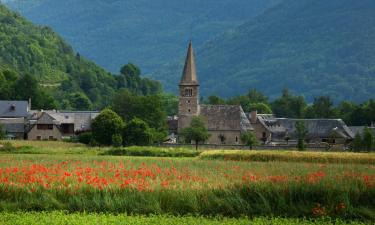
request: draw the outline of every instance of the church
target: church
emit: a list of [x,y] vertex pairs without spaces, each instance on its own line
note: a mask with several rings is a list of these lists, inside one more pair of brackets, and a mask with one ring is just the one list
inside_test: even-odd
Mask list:
[[241,144],[241,134],[248,131],[253,130],[253,129],[248,118],[240,105],[201,105],[200,102],[199,87],[200,87],[197,75],[193,48],[191,40],[190,41],[183,71],[181,80],[179,84],[179,98],[178,123],[177,132],[180,133],[182,129],[190,126],[191,119],[195,116],[201,116],[204,120],[210,135],[210,137],[206,144],[237,145]]

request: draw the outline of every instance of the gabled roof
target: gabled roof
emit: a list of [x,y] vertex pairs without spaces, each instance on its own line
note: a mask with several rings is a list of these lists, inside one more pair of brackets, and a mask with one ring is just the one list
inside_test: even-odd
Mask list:
[[253,129],[241,106],[237,105],[200,105],[200,114],[206,119],[208,130],[213,131],[239,131],[243,132],[249,130],[253,130]]
[[183,72],[182,77],[180,83],[180,85],[199,85],[198,83],[196,71],[195,61],[194,57],[194,53],[192,45],[192,42],[190,41],[186,58]]
[[[354,134],[355,136],[358,132],[358,134],[363,135],[364,131],[364,130],[366,126],[351,126],[349,127],[350,129]],[[370,131],[371,129],[373,133],[375,136],[375,127],[369,127]]]
[[354,138],[354,134],[350,128],[340,119],[300,119],[280,118],[276,118],[272,115],[268,114],[258,114],[258,120],[267,130],[273,134],[273,138],[282,140],[287,135],[292,138],[296,138],[296,131],[295,124],[300,121],[303,122],[308,132],[307,137],[311,139],[318,138],[341,137],[341,138],[350,139]]
[[0,101],[0,118],[9,118],[26,117],[28,113],[28,102],[26,101]]

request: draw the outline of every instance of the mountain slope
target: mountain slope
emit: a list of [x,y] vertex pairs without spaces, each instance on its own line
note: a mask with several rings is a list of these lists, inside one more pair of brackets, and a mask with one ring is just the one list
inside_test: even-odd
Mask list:
[[82,54],[112,72],[117,72],[122,65],[130,61],[140,66],[146,74],[153,73],[162,65],[167,63],[185,52],[185,43],[192,34],[196,45],[202,44],[209,39],[221,33],[225,30],[239,25],[262,12],[267,8],[280,0],[190,0],[177,1],[173,0],[105,0],[63,0],[9,0],[5,3],[32,21],[36,23],[50,26],[59,33]]
[[[72,98],[87,101],[88,96],[90,106],[92,102],[94,108],[99,108],[107,104],[113,95],[119,87],[118,83],[119,79],[95,64],[87,60],[75,53],[71,46],[67,44],[64,40],[51,29],[47,27],[36,26],[22,17],[18,14],[9,10],[4,6],[0,4],[0,70],[10,69],[18,74],[22,76],[28,74],[37,79],[43,88],[55,97],[60,104],[59,106],[63,108],[63,100],[67,101]],[[147,80],[143,81],[138,78],[128,82],[128,86],[137,83],[145,83],[145,86],[159,86],[155,82]],[[79,103],[78,106],[72,108],[79,108]],[[148,88],[144,87],[145,91]]]
[[327,94],[338,100],[348,99],[360,101],[366,98],[374,97],[375,89],[375,47],[374,43],[375,33],[375,22],[372,18],[375,11],[375,2],[370,0],[357,1],[353,0],[333,0],[327,1],[306,0],[292,1],[288,0],[259,18],[238,28],[234,33],[228,34],[208,44],[200,54],[202,69],[202,79],[207,80],[207,87],[216,84],[215,80],[218,76],[224,78],[224,83],[233,82],[229,90],[223,86],[215,86],[216,93],[227,90],[227,95],[239,90],[245,90],[249,86],[258,88],[270,95],[274,95],[285,86],[299,93],[304,93],[307,98],[318,95]]
[[[281,4],[276,6],[255,19],[248,22],[214,39],[197,50],[198,74],[204,94],[217,94],[223,96],[229,96],[245,92],[250,88],[257,88],[272,97],[279,95],[282,89],[286,87],[297,93],[303,94],[310,102],[313,96],[324,95],[329,95],[336,100],[346,100],[362,101],[375,96],[375,21],[373,17],[375,10],[375,1],[369,0],[332,0],[328,1],[318,0],[286,0]],[[175,88],[179,78],[176,74],[180,74],[181,66],[174,65],[169,68],[166,68],[154,77],[163,81],[170,90]]]

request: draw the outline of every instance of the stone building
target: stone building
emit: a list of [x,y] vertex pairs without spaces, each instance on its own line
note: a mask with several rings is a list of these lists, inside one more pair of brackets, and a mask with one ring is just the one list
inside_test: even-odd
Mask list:
[[223,144],[234,145],[241,144],[240,138],[242,133],[253,129],[241,106],[237,105],[201,105],[199,101],[200,97],[199,92],[199,84],[196,69],[192,44],[190,41],[189,45],[187,55],[181,80],[179,84],[179,101],[178,124],[178,133],[180,133],[182,129],[189,126],[191,121],[194,116],[202,116],[210,134],[210,137],[206,144]]
[[251,124],[254,129],[257,138],[263,142],[268,143],[282,143],[289,142],[294,142],[298,139],[295,126],[297,122],[303,122],[307,131],[306,140],[310,143],[320,143],[341,144],[345,144],[349,142],[354,138],[354,134],[350,128],[340,119],[302,119],[282,118],[278,118],[271,114],[258,114],[254,111],[250,113],[250,118]]
[[94,118],[100,114],[96,111],[60,111],[52,110],[50,111],[31,111],[29,117],[27,118],[26,131],[26,135],[28,140],[57,140],[68,139],[74,136],[78,133],[87,131],[91,129],[91,123]]
[[6,139],[24,139],[24,135],[25,129],[24,125],[25,123],[25,118],[27,117],[30,107],[30,102],[24,101],[6,101],[0,100],[0,123],[6,134]]

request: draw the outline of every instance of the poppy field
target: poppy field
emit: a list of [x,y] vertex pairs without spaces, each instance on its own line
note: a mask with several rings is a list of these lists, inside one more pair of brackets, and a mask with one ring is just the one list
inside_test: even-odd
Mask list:
[[244,162],[220,160],[207,160],[196,158],[159,158],[85,155],[3,154],[0,158],[0,211],[49,211],[62,210],[70,212],[113,213],[125,213],[135,215],[172,215],[179,216],[188,215],[234,217],[238,218],[263,216],[321,218],[328,217],[349,220],[375,220],[375,164],[348,164],[293,162]]

